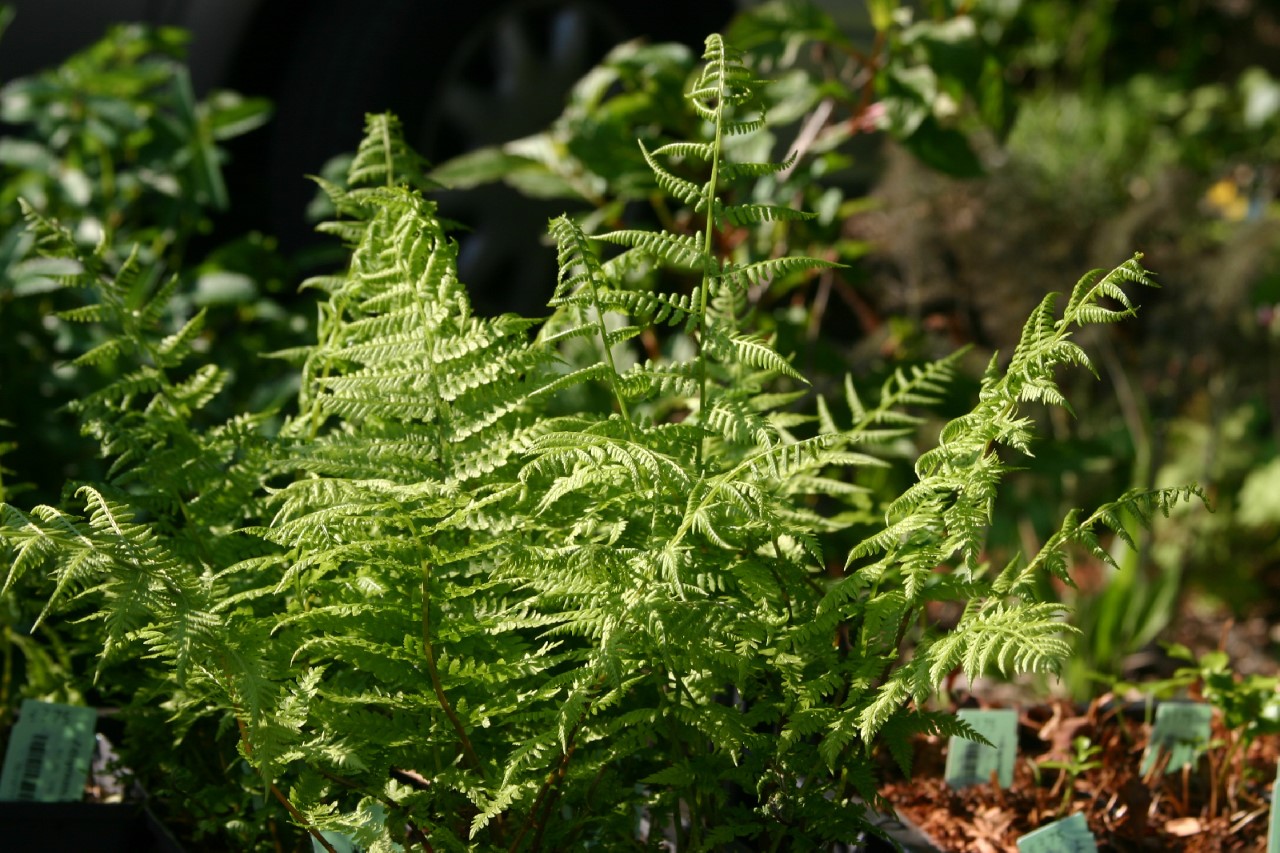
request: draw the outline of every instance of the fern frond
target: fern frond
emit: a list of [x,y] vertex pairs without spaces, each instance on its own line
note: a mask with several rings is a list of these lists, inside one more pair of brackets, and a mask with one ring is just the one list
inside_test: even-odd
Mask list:
[[677,235],[666,232],[655,232],[631,230],[620,230],[597,235],[593,239],[630,246],[643,250],[675,266],[685,269],[700,271],[712,276],[716,269],[714,262],[705,255],[697,237],[690,235]]
[[761,339],[747,335],[733,334],[728,335],[712,333],[708,335],[704,344],[709,354],[728,362],[738,362],[762,370],[771,371],[806,383],[803,376],[767,342]]
[[395,186],[402,183],[423,192],[440,188],[439,184],[427,177],[430,164],[406,143],[400,119],[388,113],[365,115],[365,132],[348,169],[347,180],[351,187]]
[[728,264],[721,273],[721,277],[741,287],[752,285],[766,285],[771,283],[775,278],[788,275],[794,272],[804,270],[838,268],[844,265],[820,259],[801,256],[784,256],[742,265]]
[[651,156],[668,156],[678,158],[693,158],[709,162],[715,155],[714,144],[705,142],[674,142],[662,145],[650,152]]
[[955,629],[919,651],[920,666],[928,665],[928,678],[932,684],[939,684],[953,670],[960,667],[970,679],[980,677],[993,667],[1005,675],[1024,672],[1056,672],[1060,662],[1069,658],[1072,650],[1066,636],[1078,630],[1063,621],[1064,608],[1056,602],[1009,605],[995,604],[985,609],[970,608]]
[[706,414],[703,421],[705,426],[731,444],[754,444],[766,447],[771,447],[778,437],[776,430],[763,418],[742,402],[722,397],[716,400]]
[[[752,203],[743,203],[739,204],[717,204],[715,210],[717,220],[736,226],[743,226],[782,221],[802,221],[814,219],[816,214],[783,206]],[[758,128],[753,128],[741,132],[751,132]]]
[[777,162],[726,162],[721,165],[722,174],[725,176],[726,180],[733,181],[745,178],[758,178],[783,172],[793,167],[798,156],[794,151],[785,160]]
[[689,180],[676,176],[664,168],[647,149],[642,141],[637,141],[646,162],[653,173],[658,186],[665,192],[686,204],[696,208],[700,205],[703,199],[703,191],[701,187]]

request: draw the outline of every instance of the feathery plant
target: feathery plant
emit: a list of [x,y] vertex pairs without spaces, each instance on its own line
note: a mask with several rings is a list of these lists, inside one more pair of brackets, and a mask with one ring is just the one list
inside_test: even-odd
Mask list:
[[[858,468],[877,465],[876,446],[918,426],[911,409],[935,402],[955,369],[955,358],[893,376],[868,403],[846,382],[851,424],[839,425],[822,398],[811,415],[803,378],[768,339],[750,334],[747,289],[824,260],[788,256],[741,264],[723,250],[728,227],[807,215],[784,207],[731,203],[726,188],[783,170],[785,163],[735,162],[725,141],[765,126],[761,88],[741,56],[713,35],[687,100],[704,125],[704,137],[641,149],[660,187],[703,223],[696,234],[627,230],[591,235],[567,216],[552,222],[561,269],[548,320],[475,316],[456,273],[456,246],[419,190],[427,184],[393,117],[372,116],[345,186],[322,184],[342,219],[325,227],[351,247],[348,269],[307,283],[323,294],[316,344],[278,354],[301,365],[298,411],[269,439],[252,416],[203,431],[189,417],[218,389],[218,368],[187,368],[192,332],[156,338],[149,326],[166,291],[138,293],[124,273],[106,273],[50,223],[32,218],[51,254],[76,257],[101,300],[78,318],[119,324],[111,348],[138,366],[79,407],[114,464],[110,482],[81,489],[85,510],[4,507],[0,539],[11,558],[8,580],[46,566],[58,579],[60,592],[97,605],[108,662],[129,652],[151,661],[148,697],[164,697],[180,734],[197,718],[215,717],[269,794],[323,845],[321,830],[342,830],[369,850],[524,850],[671,844],[679,850],[801,849],[852,840],[867,829],[866,804],[878,805],[875,751],[883,746],[906,768],[913,733],[972,733],[949,716],[927,709],[931,688],[953,670],[1052,671],[1067,652],[1062,607],[1037,601],[1035,577],[1047,572],[1066,579],[1074,548],[1106,558],[1098,528],[1125,535],[1125,515],[1148,516],[1195,490],[1132,493],[1083,517],[1073,513],[1040,553],[993,573],[981,551],[1008,451],[1031,452],[1029,403],[1065,404],[1053,380],[1057,365],[1089,363],[1070,337],[1079,325],[1120,320],[1134,311],[1123,285],[1152,283],[1136,259],[1080,280],[1059,317],[1051,297],[1033,315],[1007,367],[993,360],[974,411],[950,423],[917,465],[919,481],[887,508],[884,528],[843,559],[824,552],[829,539],[862,518]],[[688,357],[623,364],[634,338],[657,326],[682,327],[697,343]],[[654,291],[636,272],[656,264],[694,271],[701,284],[687,295]],[[948,632],[925,623],[926,603],[960,601],[965,616]],[[609,406],[572,406],[582,388],[603,389]]]

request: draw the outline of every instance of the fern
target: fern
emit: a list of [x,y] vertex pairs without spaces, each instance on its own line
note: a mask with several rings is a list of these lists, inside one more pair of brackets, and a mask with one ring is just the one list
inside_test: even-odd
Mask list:
[[[831,845],[867,829],[865,803],[879,806],[873,750],[882,745],[907,768],[912,734],[961,730],[923,705],[950,670],[1052,671],[1068,652],[1062,608],[1035,598],[1042,572],[1068,578],[1071,548],[1101,552],[1099,526],[1125,537],[1126,514],[1145,519],[1194,491],[1135,492],[1084,517],[1072,513],[1041,553],[993,575],[979,559],[1009,452],[1031,449],[1030,403],[1064,404],[1053,371],[1088,361],[1070,337],[1081,324],[1114,321],[1133,309],[1123,285],[1151,283],[1137,261],[1080,281],[1060,318],[1050,298],[1034,313],[1006,369],[993,360],[973,410],[943,428],[938,446],[917,460],[918,481],[888,505],[883,525],[848,554],[843,575],[831,544],[867,513],[856,469],[880,465],[874,447],[919,425],[913,408],[935,404],[955,370],[956,357],[892,376],[870,404],[846,381],[847,428],[811,393],[799,370],[752,321],[745,290],[830,262],[791,256],[751,262],[719,253],[736,228],[805,214],[736,200],[734,181],[749,182],[787,165],[733,161],[724,140],[765,126],[763,90],[739,54],[714,35],[687,98],[707,137],[640,148],[659,188],[688,208],[693,230],[589,232],[567,216],[551,222],[561,268],[548,320],[475,316],[456,269],[457,247],[425,197],[423,167],[390,117],[371,117],[344,186],[324,184],[341,219],[322,228],[349,243],[348,268],[306,283],[322,295],[316,343],[286,353],[301,367],[296,411],[269,435],[256,414],[209,426],[197,417],[223,382],[217,367],[190,367],[200,318],[167,333],[155,327],[167,286],[152,287],[127,264],[115,275],[51,223],[32,217],[47,251],[79,263],[74,282],[100,295],[71,319],[113,326],[115,335],[87,357],[121,363],[120,377],[76,407],[114,465],[110,482],[80,490],[86,510],[1,508],[0,539],[10,558],[7,581],[49,565],[59,583],[50,611],[72,595],[96,605],[108,663],[138,655],[181,723],[211,715],[292,818],[313,832],[338,828],[370,846],[427,842],[434,850],[620,847],[636,843],[635,815],[676,835],[681,850]],[[637,359],[634,339],[662,327],[682,327],[697,343],[689,357]],[[631,272],[648,263],[692,271],[698,284],[687,293],[657,293]],[[932,599],[963,605],[956,628],[907,635]]]

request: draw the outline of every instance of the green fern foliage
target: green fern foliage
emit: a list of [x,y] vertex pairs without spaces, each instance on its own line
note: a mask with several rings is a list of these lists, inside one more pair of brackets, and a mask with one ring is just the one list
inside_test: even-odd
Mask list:
[[[918,459],[918,481],[886,507],[883,527],[847,554],[832,552],[832,537],[866,514],[859,469],[879,465],[878,447],[920,426],[916,409],[936,403],[956,369],[956,358],[897,374],[867,398],[846,382],[847,427],[752,321],[747,290],[830,262],[791,256],[746,263],[721,251],[735,228],[807,214],[739,201],[733,190],[788,164],[733,161],[724,140],[765,127],[763,89],[740,54],[713,35],[687,98],[707,134],[642,150],[659,188],[687,210],[690,232],[619,230],[593,235],[568,216],[550,223],[561,267],[548,319],[475,316],[456,269],[457,247],[422,191],[424,167],[389,116],[371,117],[344,186],[325,184],[340,218],[322,228],[350,246],[347,269],[306,283],[322,294],[316,343],[283,354],[301,365],[297,410],[269,437],[256,416],[208,425],[198,415],[223,380],[216,367],[189,367],[200,319],[163,336],[153,326],[169,290],[150,287],[129,263],[112,277],[49,222],[32,218],[50,253],[75,258],[98,300],[72,318],[111,326],[117,334],[83,358],[128,361],[120,378],[76,406],[114,465],[111,482],[79,489],[84,509],[2,507],[0,538],[13,578],[45,566],[58,578],[58,595],[93,602],[108,660],[139,655],[179,719],[215,717],[268,793],[320,842],[320,830],[342,830],[368,849],[505,850],[654,847],[668,834],[680,850],[801,849],[852,840],[867,828],[866,804],[878,805],[875,748],[908,768],[913,734],[963,732],[963,725],[926,707],[930,691],[953,670],[1052,671],[1069,651],[1061,607],[1036,599],[1042,573],[1068,578],[1072,548],[1105,553],[1099,535],[1191,496],[1191,490],[1131,494],[1084,517],[1073,513],[1040,553],[992,574],[981,557],[1008,454],[1033,448],[1029,404],[1066,405],[1053,377],[1058,366],[1089,364],[1071,332],[1133,312],[1126,286],[1152,283],[1136,259],[1079,283],[1060,318],[1051,297],[1034,313],[1007,367],[993,361],[973,410],[944,427],[938,446]],[[697,343],[685,356],[640,359],[637,338],[663,328],[681,330]],[[660,264],[692,272],[697,283],[687,292],[658,292],[631,271]],[[957,627],[908,633],[935,599],[963,605]]]

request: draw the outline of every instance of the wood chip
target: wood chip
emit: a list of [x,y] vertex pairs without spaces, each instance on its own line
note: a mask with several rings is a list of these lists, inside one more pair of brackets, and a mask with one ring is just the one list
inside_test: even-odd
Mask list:
[[1179,837],[1187,837],[1199,834],[1203,831],[1203,827],[1199,818],[1193,817],[1184,817],[1170,820],[1165,823],[1165,830],[1170,834]]

